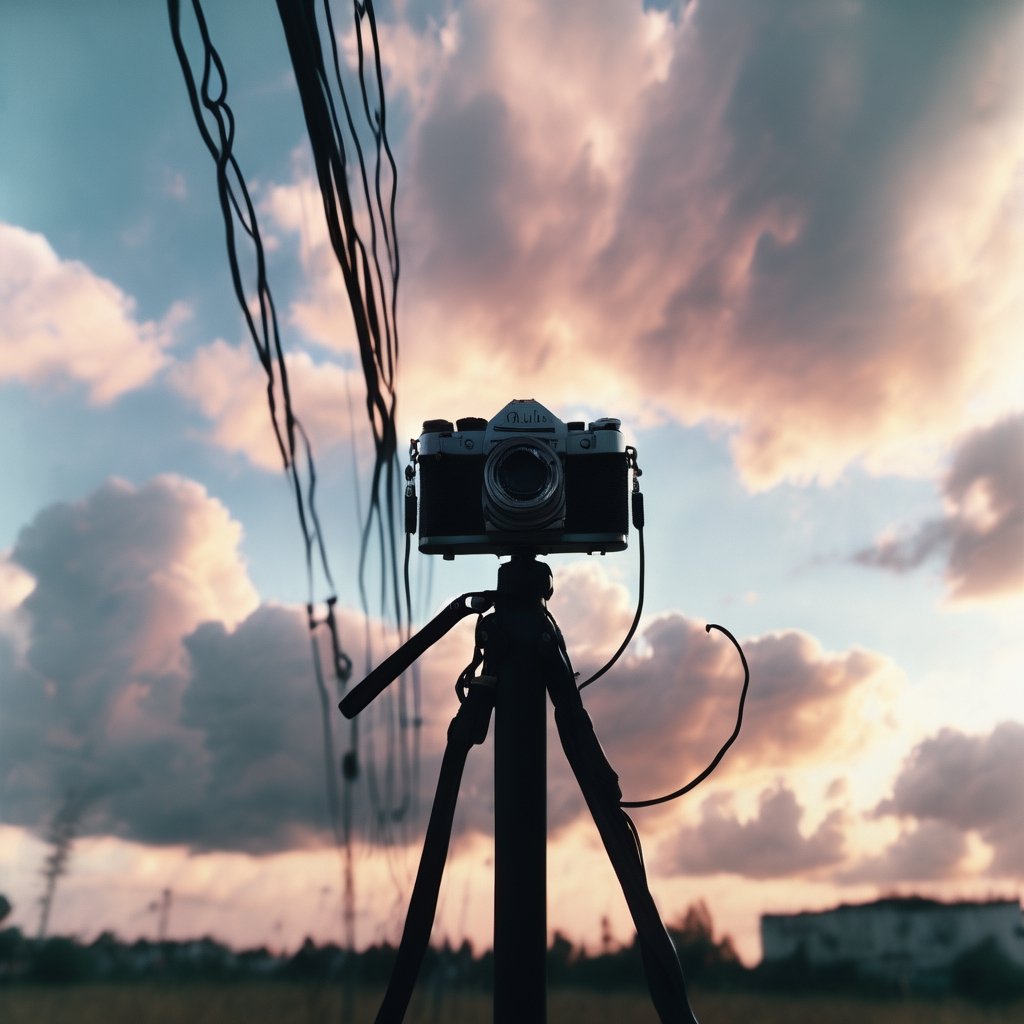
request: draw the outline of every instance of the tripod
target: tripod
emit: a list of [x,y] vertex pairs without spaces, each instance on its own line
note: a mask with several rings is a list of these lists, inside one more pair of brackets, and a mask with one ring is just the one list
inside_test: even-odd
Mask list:
[[542,1024],[546,1019],[546,696],[551,697],[560,742],[600,834],[633,918],[651,998],[663,1024],[695,1024],[676,952],[649,892],[636,828],[620,806],[619,779],[604,755],[580,696],[561,634],[545,603],[553,592],[551,569],[532,555],[515,555],[499,568],[497,590],[461,595],[357,685],[338,705],[346,717],[353,718],[430,646],[467,615],[478,613],[475,656],[456,684],[461,706],[451,723],[421,857],[392,976],[376,1019],[377,1024],[398,1024],[403,1020],[430,937],[462,774],[470,747],[485,740],[492,710],[495,716],[494,1024]]

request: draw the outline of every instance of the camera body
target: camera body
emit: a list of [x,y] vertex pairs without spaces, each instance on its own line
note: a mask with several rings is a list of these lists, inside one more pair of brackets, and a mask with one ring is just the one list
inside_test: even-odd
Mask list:
[[629,461],[619,419],[564,423],[536,400],[512,400],[491,421],[475,418],[425,421],[417,447],[420,479],[419,550],[451,558],[459,554],[484,553],[499,555],[621,551],[627,547]]

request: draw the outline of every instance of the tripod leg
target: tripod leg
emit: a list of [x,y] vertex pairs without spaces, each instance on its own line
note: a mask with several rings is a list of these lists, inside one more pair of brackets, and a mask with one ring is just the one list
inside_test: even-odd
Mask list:
[[546,684],[555,712],[556,725],[565,754],[579,784],[620,884],[636,928],[646,976],[654,1005],[663,1024],[698,1024],[689,1004],[681,967],[673,944],[662,922],[648,886],[638,836],[632,821],[620,806],[621,794],[616,773],[607,760],[594,731],[592,722],[584,707],[560,636],[553,629],[545,665]]
[[469,749],[485,740],[495,699],[493,686],[476,679],[469,687],[466,698],[449,727],[448,741],[442,761],[435,797],[427,827],[422,853],[407,913],[406,921],[389,984],[375,1020],[376,1024],[399,1024],[404,1018],[429,940],[435,916],[439,889],[448,850],[459,789]]

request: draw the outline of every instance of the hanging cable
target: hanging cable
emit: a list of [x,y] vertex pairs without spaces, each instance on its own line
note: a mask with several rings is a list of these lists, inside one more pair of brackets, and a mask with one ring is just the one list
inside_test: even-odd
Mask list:
[[[192,8],[202,45],[201,74],[198,83],[182,38],[180,0],[167,0],[172,40],[184,76],[190,104],[200,135],[215,163],[217,191],[221,209],[233,289],[266,379],[266,395],[275,438],[292,490],[303,540],[307,581],[307,613],[315,680],[321,708],[327,800],[333,834],[343,858],[343,927],[348,948],[354,948],[355,895],[351,836],[352,806],[351,791],[359,772],[356,728],[351,728],[351,744],[340,764],[345,793],[342,799],[338,791],[338,763],[335,758],[331,721],[316,629],[326,624],[331,646],[331,664],[338,689],[343,692],[351,674],[352,661],[342,648],[335,608],[337,599],[316,499],[317,473],[310,439],[293,411],[290,387],[275,305],[268,281],[265,254],[254,205],[234,153],[235,119],[227,100],[227,76],[220,56],[213,43],[200,1],[193,0]],[[239,232],[249,239],[255,266],[255,295],[258,317],[251,311],[240,265]],[[326,618],[317,619],[314,614],[314,556],[329,589]]]
[[[249,334],[266,379],[266,393],[273,431],[283,465],[290,480],[303,542],[306,568],[308,603],[314,603],[314,555],[333,598],[334,582],[325,546],[320,518],[316,506],[316,469],[309,438],[295,414],[274,299],[268,281],[265,253],[254,205],[234,153],[235,117],[227,101],[227,79],[222,60],[212,41],[200,1],[193,0],[192,7],[202,44],[202,73],[198,83],[181,35],[180,0],[168,0],[172,37],[199,132],[216,165],[216,185],[221,208],[233,288]],[[242,275],[238,236],[239,229],[249,240],[255,267],[255,297],[259,317],[253,316]],[[335,651],[335,665],[343,663],[339,651]]]
[[[370,614],[366,583],[371,551],[375,547],[381,576],[380,609],[383,619],[392,619],[401,636],[407,635],[411,616],[410,601],[403,602],[399,583],[398,522],[398,490],[400,486],[395,422],[398,345],[396,309],[400,262],[395,220],[397,168],[389,145],[378,34],[372,2],[353,3],[353,25],[357,54],[356,74],[365,124],[358,125],[346,85],[329,1],[319,4],[325,29],[321,33],[315,0],[277,0],[279,12],[301,100],[330,243],[349,299],[366,388],[366,407],[374,443],[374,460],[360,546],[358,578],[364,614]],[[382,794],[386,806],[374,807],[381,822],[403,820],[411,808],[418,738],[410,744],[408,732],[419,729],[420,715],[409,711],[409,681],[402,680],[395,698],[381,706],[387,758],[382,792],[371,786],[371,800]],[[366,242],[357,227],[359,215],[348,187],[350,177],[361,184],[363,216],[370,229]],[[369,173],[360,127],[370,132],[375,153],[374,174]]]
[[705,627],[708,634],[713,629],[720,631],[731,641],[739,655],[744,672],[744,680],[738,704],[737,718],[733,731],[708,766],[698,775],[685,785],[672,792],[656,798],[634,801],[621,801],[620,806],[624,808],[635,808],[653,806],[671,801],[691,791],[703,782],[716,768],[728,750],[738,737],[742,723],[744,707],[748,691],[750,676],[748,663],[740,644],[729,630],[717,624],[709,624]]

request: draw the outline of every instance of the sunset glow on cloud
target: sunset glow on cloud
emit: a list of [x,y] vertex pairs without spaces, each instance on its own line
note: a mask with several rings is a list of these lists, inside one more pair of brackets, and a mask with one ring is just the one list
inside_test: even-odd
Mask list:
[[[672,792],[708,765],[735,724],[743,669],[719,622],[741,642],[752,674],[741,734],[712,777],[682,800],[635,812],[655,895],[669,921],[703,897],[750,963],[758,959],[757,917],[899,892],[972,897],[1024,886],[1022,656],[1018,613],[1024,601],[1024,147],[1023,13],[1012,5],[741,1],[649,2],[381,3],[378,18],[398,187],[399,456],[426,418],[491,417],[512,398],[535,397],[566,421],[616,416],[639,453],[647,502],[645,614],[617,667],[582,694],[627,800]],[[324,769],[360,743],[353,818],[358,944],[396,940],[456,699],[452,685],[473,654],[473,622],[464,623],[421,658],[416,712],[411,677],[394,686],[351,727],[339,714],[325,627],[311,634],[327,669],[322,692],[314,678],[307,601],[321,618],[330,592],[354,681],[397,644],[392,607],[380,601],[380,537],[367,541],[367,590],[358,577],[371,445],[356,334],[326,229],[290,68],[274,12],[210,11],[235,103],[237,147],[263,233],[294,408],[313,445],[320,516],[309,537],[330,552],[335,579],[308,568],[267,405],[266,381],[232,292],[212,165],[195,130],[161,10],[115,15],[42,3],[21,10],[0,42],[0,67],[25,68],[26,54],[72,68],[86,32],[104,48],[79,87],[9,91],[11,172],[0,192],[0,371],[6,498],[0,510],[0,868],[19,928],[33,928],[46,831],[61,806],[77,815],[72,864],[56,895],[53,929],[72,933],[105,926],[130,936],[155,930],[143,908],[166,886],[181,894],[172,930],[294,947],[306,934],[338,940],[338,863]],[[629,918],[552,725],[548,737],[551,924],[594,948],[603,915],[626,943]],[[554,557],[553,612],[581,678],[601,667],[629,628],[638,597],[636,532],[625,555]],[[490,942],[494,755],[489,741],[470,755],[435,936]],[[495,559],[413,556],[412,593],[420,624],[459,593],[493,587]],[[338,43],[355,59],[347,21]]]
[[0,329],[0,348],[4,365],[0,379],[38,385],[80,382],[87,386],[90,402],[105,404],[124,392],[148,383],[165,361],[161,350],[168,342],[168,324],[136,323],[131,300],[110,282],[94,274],[81,263],[61,260],[43,236],[0,222],[0,303],[5,311]]

